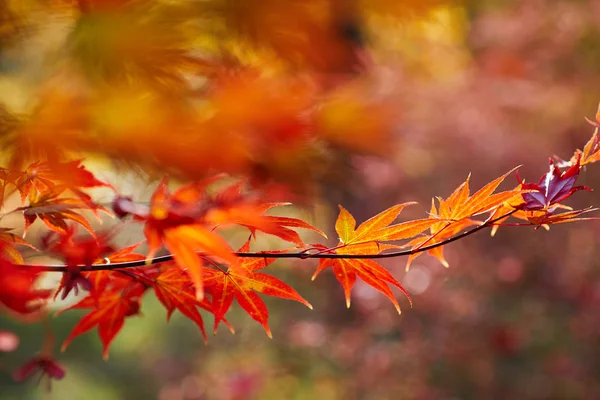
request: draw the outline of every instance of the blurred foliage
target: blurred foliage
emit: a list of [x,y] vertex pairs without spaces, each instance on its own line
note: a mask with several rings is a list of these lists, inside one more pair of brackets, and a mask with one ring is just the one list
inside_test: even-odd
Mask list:
[[[138,181],[126,175],[122,163],[132,163],[150,174],[169,172],[193,179],[212,169],[251,174],[259,181],[296,181],[301,191],[319,192],[331,202],[342,202],[360,222],[393,204],[417,199],[425,207],[432,195],[445,196],[472,171],[475,187],[522,163],[522,174],[529,178],[544,174],[549,154],[567,158],[589,138],[590,129],[582,117],[595,113],[600,83],[600,0],[395,1],[288,1],[5,0],[0,2],[0,130],[6,160],[16,165],[42,152],[53,158],[65,153],[94,154],[105,173],[123,177],[116,184],[139,192]],[[345,309],[342,291],[331,274],[310,283],[313,261],[274,263],[316,310],[283,301],[270,301],[272,340],[236,308],[231,318],[238,331],[232,338],[224,329],[205,346],[196,325],[176,314],[168,325],[156,300],[146,299],[142,317],[128,323],[113,345],[109,362],[101,361],[101,345],[94,332],[76,340],[60,358],[69,371],[66,380],[55,383],[49,394],[31,384],[15,384],[9,374],[41,346],[42,328],[0,318],[0,328],[20,335],[19,349],[0,356],[0,399],[47,398],[198,400],[285,399],[588,399],[600,397],[600,316],[599,227],[595,222],[536,231],[503,227],[493,240],[482,234],[448,246],[445,254],[451,266],[448,270],[422,256],[406,274],[403,259],[383,263],[413,296],[414,306],[399,317],[384,297],[365,285],[357,285],[351,309]],[[71,312],[50,320],[57,338],[64,339],[82,314]],[[593,166],[581,178],[581,184],[595,186],[600,174]],[[597,190],[573,207],[600,203]],[[105,166],[106,159],[117,162],[118,167]]]

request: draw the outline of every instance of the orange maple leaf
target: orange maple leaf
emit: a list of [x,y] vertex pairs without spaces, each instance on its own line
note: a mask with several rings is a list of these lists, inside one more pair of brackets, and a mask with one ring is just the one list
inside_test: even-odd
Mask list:
[[558,214],[554,214],[545,210],[524,211],[525,215],[524,216],[532,225],[537,225],[536,230],[540,226],[546,226],[554,224],[558,224],[589,220],[597,220],[600,218],[590,217],[579,218],[579,215],[589,212],[595,211],[599,208],[587,207],[589,208],[578,210],[574,210]]
[[16,264],[23,264],[23,258],[21,254],[15,247],[17,245],[23,245],[29,247],[34,250],[38,249],[22,238],[10,232],[12,228],[0,228],[0,258],[5,258],[9,261]]
[[[422,247],[441,243],[459,233],[470,226],[481,225],[483,222],[470,219],[471,217],[490,212],[493,216],[497,210],[516,201],[522,202],[521,196],[523,192],[520,185],[514,189],[498,193],[493,193],[507,176],[517,168],[515,168],[505,174],[488,183],[471,196],[469,186],[470,175],[446,200],[437,196],[438,205],[437,209],[433,199],[429,214],[431,219],[436,220],[435,224],[431,225],[429,235],[412,240],[403,247],[409,247],[416,251]],[[436,258],[445,267],[450,266],[443,256],[443,247],[439,246],[426,251],[428,254]],[[411,264],[422,252],[409,255],[405,269],[409,270]]]
[[[545,230],[550,230],[550,225],[589,220],[597,220],[600,218],[594,217],[590,217],[580,218],[579,215],[589,212],[596,211],[599,209],[590,207],[579,210],[572,210],[570,207],[559,204],[550,209],[538,210],[518,210],[510,214],[510,217],[526,221],[537,229],[542,226]],[[495,222],[499,225],[494,225],[491,232],[492,237],[496,234],[497,230],[508,217],[507,217]],[[498,209],[494,215],[501,215],[511,211],[510,206],[506,206]],[[560,208],[570,210],[564,213],[556,214],[553,212]],[[527,224],[515,224],[518,226]]]
[[471,196],[470,195],[469,184],[470,176],[445,200],[439,197],[437,199],[439,203],[438,218],[448,220],[456,221],[475,216],[492,211],[498,207],[522,195],[523,191],[519,187],[511,190],[494,194],[494,192],[507,176],[518,168],[518,166],[487,184]]
[[4,195],[4,188],[8,183],[13,184],[20,194],[22,203],[28,197],[50,193],[58,194],[66,189],[70,190],[83,200],[88,200],[89,196],[81,191],[82,188],[107,187],[114,189],[112,186],[99,180],[88,170],[81,164],[83,160],[75,160],[62,163],[58,162],[38,161],[32,163],[23,171],[17,171],[5,169],[1,169],[1,174],[0,176],[3,181],[2,199]]
[[583,151],[577,149],[571,160],[571,164],[574,164],[574,161],[580,158],[582,166],[599,161],[600,159],[600,139],[599,135],[600,121],[600,104],[594,120],[596,121],[592,121],[586,118],[587,122],[595,127],[594,132],[592,136],[588,141],[584,147]]
[[25,223],[23,235],[25,235],[28,229],[38,218],[51,230],[61,234],[67,234],[68,229],[67,220],[75,222],[83,226],[92,236],[96,236],[92,227],[85,217],[73,210],[78,209],[90,210],[96,212],[100,210],[108,212],[104,207],[98,206],[92,206],[88,203],[75,198],[59,198],[57,194],[51,192],[44,194],[31,194],[29,200],[29,205],[15,209],[15,211],[22,211],[24,216]]
[[[415,203],[403,203],[389,208],[356,227],[356,220],[344,207],[340,206],[340,213],[336,222],[335,228],[340,240],[338,246],[330,251],[325,246],[319,245],[314,246],[322,251],[337,254],[377,254],[384,250],[399,247],[391,244],[383,244],[379,242],[406,239],[417,235],[437,222],[437,220],[425,219],[406,222],[389,226],[405,207]],[[392,302],[400,314],[401,309],[388,284],[390,284],[400,289],[411,302],[409,295],[396,279],[383,267],[375,261],[366,259],[341,259],[320,259],[317,269],[312,278],[314,280],[321,271],[329,267],[333,267],[334,274],[344,289],[347,307],[350,307],[351,291],[358,277],[368,284],[386,295]]]
[[[219,323],[227,312],[235,298],[240,306],[255,320],[261,324],[269,337],[273,337],[268,324],[268,310],[264,302],[255,292],[271,296],[297,301],[312,309],[311,305],[290,286],[275,277],[257,271],[266,267],[274,261],[274,258],[240,258],[238,263],[232,265],[226,270],[204,269],[206,289],[212,296],[212,303],[214,308],[215,322],[214,330],[215,334]],[[243,252],[248,252],[250,248],[248,240],[238,251]]]
[[[481,224],[481,222],[467,219],[451,223],[449,222],[441,226],[432,227],[430,230],[430,235],[417,238],[407,243],[404,247],[409,247],[413,249],[419,249],[426,245],[434,245],[440,243],[449,238],[450,238],[459,233],[468,227]],[[432,248],[426,251],[426,253],[436,258],[444,267],[449,268],[449,263],[445,260],[443,252],[443,246],[440,246]],[[409,255],[406,266],[406,270],[408,271],[413,261],[425,252],[419,252]],[[432,205],[432,210],[434,209],[434,205]]]

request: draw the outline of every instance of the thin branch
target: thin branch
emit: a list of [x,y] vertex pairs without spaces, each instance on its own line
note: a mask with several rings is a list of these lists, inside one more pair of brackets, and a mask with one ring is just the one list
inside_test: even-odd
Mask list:
[[[513,214],[516,209],[494,219],[485,221],[483,224],[437,243],[417,248],[381,254],[349,254],[323,253],[307,254],[305,251],[293,253],[246,252],[238,252],[234,253],[237,257],[254,258],[277,258],[320,259],[376,259],[391,258],[405,256],[427,251],[450,243],[459,240],[475,233],[485,228],[493,226],[497,222]],[[116,263],[106,264],[94,264],[90,266],[85,266],[85,271],[115,270],[120,269],[142,267],[161,263],[174,260],[173,254],[168,255],[158,256],[146,261],[142,260]],[[24,267],[34,267],[46,272],[64,272],[70,268],[65,265],[41,265],[25,264]],[[198,253],[204,257],[210,256],[203,253]],[[331,248],[326,251],[332,251],[336,248]]]

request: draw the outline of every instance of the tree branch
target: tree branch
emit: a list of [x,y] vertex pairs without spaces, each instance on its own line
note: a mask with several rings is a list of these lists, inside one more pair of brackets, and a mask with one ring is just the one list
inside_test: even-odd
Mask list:
[[[303,259],[380,259],[406,256],[427,251],[456,241],[471,235],[485,228],[491,227],[497,222],[513,214],[517,210],[515,209],[501,216],[486,221],[481,225],[451,237],[440,242],[417,248],[381,254],[347,254],[325,253],[322,250],[315,254],[310,254],[305,252],[287,253],[253,252],[238,252],[234,253],[237,257],[254,258],[277,258],[288,259],[292,258]],[[94,264],[90,266],[78,266],[85,271],[93,271],[112,270],[141,267],[163,263],[175,259],[171,253],[167,255],[157,256],[147,261],[145,260],[132,261],[109,264]],[[24,264],[23,267],[34,267],[46,272],[65,272],[70,268],[65,265],[44,265]],[[210,256],[204,253],[198,253],[204,256]]]

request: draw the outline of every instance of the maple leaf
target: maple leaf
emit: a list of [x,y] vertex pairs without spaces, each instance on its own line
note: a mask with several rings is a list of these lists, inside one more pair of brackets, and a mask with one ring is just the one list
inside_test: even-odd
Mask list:
[[[512,208],[508,205],[499,209],[489,218],[491,219],[498,216],[510,213],[510,215],[495,222],[492,228],[491,236],[495,235],[498,229],[506,219],[510,217],[522,220],[530,224],[514,224],[517,226],[530,225],[534,225],[537,230],[541,226],[546,230],[550,230],[550,225],[567,223],[588,220],[596,220],[599,218],[591,217],[579,218],[579,215],[598,210],[595,208],[590,207],[580,210],[572,210],[570,207],[558,205],[549,210],[525,210]],[[568,209],[570,211],[558,214],[553,213],[560,208]]]
[[21,202],[24,203],[27,197],[52,191],[57,184],[53,181],[54,176],[50,172],[48,165],[40,161],[31,164],[23,171],[13,171],[4,169],[4,184],[11,183],[16,187],[20,194]]
[[600,126],[600,104],[595,117],[596,121],[592,121],[586,118],[586,121],[595,127],[594,132],[592,136],[588,141],[584,147],[583,151],[579,150],[580,149],[576,150],[574,155],[571,160],[571,164],[574,164],[577,159],[581,159],[581,164],[582,166],[599,161],[600,159],[600,138],[598,134]]
[[445,200],[439,197],[437,198],[439,205],[436,215],[440,219],[457,221],[489,212],[522,194],[522,190],[520,188],[498,193],[493,193],[509,174],[516,170],[518,166],[510,171],[490,182],[483,187],[471,196],[470,195],[469,184],[470,176]]
[[94,263],[115,263],[135,261],[140,261],[145,259],[145,256],[137,253],[132,252],[144,242],[140,242],[135,244],[128,246],[116,251],[111,254],[98,258]]
[[[425,245],[434,245],[443,242],[448,239],[459,233],[468,227],[481,224],[482,222],[469,219],[466,219],[446,224],[441,227],[431,228],[430,235],[414,239],[403,246],[413,249],[419,249]],[[444,257],[443,250],[443,246],[438,246],[422,252],[419,252],[409,255],[406,266],[406,270],[408,271],[413,261],[425,252],[429,255],[435,257],[444,267],[448,268],[449,264]]]
[[581,190],[591,191],[591,189],[585,186],[574,186],[581,169],[580,160],[581,156],[579,155],[574,163],[564,172],[557,167],[551,158],[549,172],[542,176],[538,184],[521,182],[521,188],[528,191],[522,194],[525,203],[521,208],[528,211],[533,210],[551,209],[553,205],[558,204],[569,197],[574,193]]
[[16,370],[13,374],[13,378],[18,382],[22,381],[31,377],[38,372],[40,372],[38,382],[47,377],[48,390],[51,386],[51,380],[54,379],[59,380],[64,378],[65,374],[65,370],[63,366],[57,362],[55,360],[52,354],[52,350],[54,346],[54,334],[46,327],[45,337],[41,351],[39,352],[26,363]]
[[576,152],[575,157],[581,157],[581,164],[582,166],[599,161],[600,159],[600,140],[598,134],[598,127],[596,127],[592,136],[586,144],[584,148],[583,152]]
[[543,210],[538,210],[524,211],[525,215],[521,216],[522,219],[525,219],[532,224],[537,225],[536,230],[540,226],[546,226],[554,224],[558,224],[589,220],[597,220],[600,218],[589,217],[583,218],[579,218],[579,215],[590,212],[599,210],[596,208],[589,207],[581,210],[574,210],[557,214]]
[[[193,225],[184,225],[167,229],[163,231],[161,240],[170,252],[173,253],[174,260],[179,267],[188,272],[196,288],[196,295],[199,300],[203,298],[202,267],[201,257],[196,253],[201,250],[205,252],[212,257],[216,257],[225,261],[236,263],[236,257],[232,252],[228,244],[218,235],[210,231],[205,226],[198,224]],[[156,237],[150,236],[154,233],[147,234],[149,247],[149,258],[158,247]]]
[[105,182],[98,180],[91,171],[87,170],[85,166],[81,164],[84,160],[80,159],[67,162],[49,164],[50,168],[54,175],[53,179],[65,185],[71,189],[76,188],[86,188],[107,187],[114,190],[113,186]]
[[[495,235],[502,224],[510,217],[528,220],[525,216],[526,212],[521,209],[525,201],[522,196],[518,196],[506,202],[491,212],[488,221],[496,220],[491,227],[490,236],[495,236]],[[512,190],[519,190],[524,193],[521,183]],[[503,216],[506,217],[499,218]]]
[[65,263],[68,267],[90,266],[99,259],[103,259],[107,255],[115,252],[112,246],[108,244],[111,234],[105,233],[98,234],[91,237],[77,236],[77,225],[69,225],[65,232],[56,233],[52,232],[44,238],[43,243],[46,251],[50,252],[63,259]]
[[[558,224],[586,220],[593,220],[597,218],[578,218],[581,214],[597,210],[590,207],[582,210],[574,210],[570,207],[559,203],[580,190],[592,190],[584,186],[574,186],[582,166],[580,162],[583,153],[577,151],[572,160],[566,164],[570,167],[563,173],[551,158],[549,172],[542,176],[538,184],[532,183],[525,183],[516,175],[521,184],[517,187],[523,192],[521,198],[511,200],[495,210],[491,215],[490,220],[510,213],[510,217],[526,221],[538,228],[541,226],[548,230],[552,224]],[[508,217],[497,220],[492,228],[491,235],[494,236],[500,226]],[[570,211],[560,214],[554,214],[557,209],[566,209]]]
[[[142,271],[141,275],[145,277],[153,288],[158,299],[167,310],[167,320],[168,322],[174,310],[179,310],[186,317],[193,321],[201,330],[205,343],[208,342],[203,320],[198,308],[200,308],[213,314],[214,310],[212,304],[205,298],[199,301],[195,295],[193,283],[185,271],[167,264],[148,274]],[[233,334],[234,331],[228,321],[223,320]]]
[[25,236],[30,226],[39,218],[45,224],[47,228],[59,233],[66,233],[68,227],[66,220],[74,221],[84,227],[90,234],[94,235],[94,231],[86,218],[71,209],[78,208],[78,204],[74,204],[68,199],[46,200],[42,199],[36,202],[32,202],[30,206],[20,208],[23,212],[25,222],[24,231]]
[[89,295],[74,305],[60,311],[59,313],[72,309],[86,309],[91,307],[92,311],[83,317],[77,324],[62,344],[61,351],[64,351],[74,338],[92,329],[97,326],[100,339],[103,345],[103,358],[108,360],[108,352],[110,345],[123,326],[125,318],[139,314],[141,297],[148,287],[136,281],[128,280],[120,280],[116,279],[101,290],[92,290],[96,295]]
[[[85,271],[85,268],[70,268],[65,274],[71,273],[71,279],[65,279],[64,275],[59,287],[56,292],[55,297],[60,291],[62,285],[66,289],[69,282],[72,286],[78,285],[89,292],[90,296],[94,297],[109,285],[113,285],[119,281],[126,279],[121,283],[126,284],[128,279],[136,276],[135,271],[130,269],[124,270],[117,269],[113,270],[107,270]],[[93,262],[93,264],[108,264],[121,262],[138,261],[144,260],[146,256],[132,252],[143,242],[141,242],[124,248],[107,255],[101,253],[111,250],[110,246],[101,245],[102,250],[97,252],[99,255]],[[144,280],[140,278],[141,283],[150,284]],[[90,258],[86,256],[86,263]],[[97,253],[94,249],[93,253]]]
[[12,230],[9,228],[0,228],[0,249],[1,257],[5,258],[10,261],[16,264],[23,264],[23,258],[19,251],[14,247],[17,245],[23,245],[29,247],[34,250],[38,250],[34,246],[22,238],[10,232]]
[[236,263],[236,257],[227,242],[219,235],[208,229],[203,220],[205,209],[204,203],[197,201],[202,198],[201,190],[205,185],[196,186],[190,185],[181,188],[170,195],[167,188],[167,180],[163,179],[152,196],[149,213],[146,218],[144,231],[149,247],[147,261],[153,257],[163,244],[173,254],[175,263],[182,269],[187,271],[193,282],[196,289],[196,296],[200,301],[203,297],[202,259],[196,252],[204,251],[210,255],[231,263]]
[[32,267],[27,267],[16,264],[4,258],[0,258],[0,303],[9,309],[19,314],[30,314],[40,310],[52,293],[52,290],[42,289],[37,289],[37,284],[43,272],[40,268]]
[[22,211],[25,219],[24,236],[29,228],[38,218],[51,230],[61,234],[66,234],[68,230],[66,221],[69,220],[77,223],[84,227],[92,236],[95,236],[94,230],[85,217],[73,210],[79,209],[90,210],[97,214],[98,210],[111,213],[103,207],[75,198],[59,198],[60,193],[50,192],[43,194],[36,193],[30,195],[29,201],[29,205],[15,209],[15,211]]
[[13,373],[13,379],[18,382],[20,382],[29,378],[37,372],[41,372],[42,376],[46,376],[51,379],[62,380],[66,374],[63,366],[55,361],[52,357],[44,355],[40,355],[32,358]]
[[240,225],[249,229],[253,236],[259,231],[279,237],[284,240],[295,244],[301,248],[305,246],[298,233],[288,228],[300,228],[312,230],[326,237],[322,231],[300,219],[295,218],[265,215],[263,214],[274,207],[285,206],[292,204],[285,202],[274,202],[264,203],[260,202],[263,192],[259,196],[254,192],[247,194],[242,191],[246,181],[240,181],[223,189],[211,201],[212,207],[208,210],[205,219],[210,224],[217,226],[232,224]]
[[296,218],[279,216],[261,215],[266,211],[274,207],[290,205],[290,203],[279,202],[281,203],[249,204],[241,204],[225,208],[216,208],[209,211],[206,217],[207,222],[216,225],[237,224],[248,228],[254,237],[257,231],[276,236],[288,242],[294,243],[301,248],[306,247],[298,233],[290,228],[299,228],[308,229],[318,233],[326,238],[325,233],[312,225],[306,222]]
[[[261,272],[257,272],[271,264],[276,259],[272,258],[239,258],[239,262],[230,266],[227,270],[204,269],[204,280],[208,291],[211,295],[215,319],[214,332],[216,333],[219,324],[224,318],[234,299],[252,318],[261,324],[271,339],[272,335],[268,324],[268,310],[264,302],[255,292],[261,293],[265,295],[297,301],[312,309],[311,304],[301,297],[295,289],[278,279],[270,275]],[[248,240],[238,251],[243,252],[248,252],[250,248]]]
[[68,188],[82,200],[90,200],[88,195],[80,190],[83,188],[108,187],[114,190],[113,186],[99,180],[88,170],[81,164],[83,160],[76,160],[63,163],[58,162],[38,161],[32,163],[23,171],[13,171],[5,169],[1,170],[2,174],[3,186],[11,182],[19,192],[23,203],[29,197],[33,197],[50,193],[58,194]]
[[41,308],[50,296],[50,290],[37,289],[37,282],[43,271],[35,267],[28,267],[20,266],[23,262],[23,258],[21,254],[15,247],[17,245],[25,245],[37,251],[35,247],[18,236],[11,233],[9,228],[0,228],[0,288],[0,305],[3,305],[11,311],[17,314],[14,316],[22,320],[26,314],[29,320],[34,320],[42,313],[37,313]]
[[[471,217],[490,212],[493,216],[497,210],[502,208],[506,205],[513,203],[523,195],[522,184],[511,190],[497,193],[493,193],[511,172],[517,168],[515,168],[485,185],[471,196],[469,186],[470,176],[446,199],[437,196],[438,206],[437,208],[433,199],[429,214],[431,219],[438,221],[430,227],[430,234],[424,237],[414,239],[404,246],[416,250],[426,245],[432,245],[441,243],[459,233],[470,226],[481,225],[481,221],[472,220]],[[436,258],[445,267],[450,266],[443,256],[443,245],[425,251],[430,255]],[[412,262],[423,253],[418,251],[408,257],[406,267],[408,271]]]
[[[3,209],[4,207],[6,188],[10,182],[14,182],[19,176],[21,172],[16,172],[5,168],[0,168],[0,204]],[[1,112],[1,107],[0,110]]]
[[[72,290],[77,296],[80,288],[87,291],[91,290],[93,286],[81,272],[106,255],[113,252],[113,248],[108,244],[109,238],[109,234],[102,234],[91,238],[83,237],[76,237],[76,226],[72,225],[67,228],[66,232],[57,234],[53,231],[43,241],[47,251],[54,254],[63,260],[66,265],[67,269],[63,274],[62,278],[56,293],[55,297],[62,291],[61,299],[65,299]],[[58,236],[57,240],[52,240],[54,236]]]
[[[168,189],[168,178],[164,177],[157,187],[151,199],[150,209],[146,212],[151,214],[150,216],[160,220],[164,220],[164,223],[172,226],[195,223],[203,218],[211,205],[209,200],[206,195],[206,190],[207,186],[222,178],[223,174],[219,174],[200,181],[196,181],[182,186],[170,193]],[[141,219],[149,217],[145,213],[138,216]]]
[[336,222],[335,228],[340,240],[339,248],[340,254],[356,254],[360,252],[366,253],[369,248],[378,252],[381,246],[379,243],[383,241],[392,241],[406,239],[415,236],[431,226],[434,221],[427,219],[416,220],[392,225],[390,225],[398,216],[405,207],[415,204],[414,201],[393,206],[362,223],[356,229],[356,222],[354,218],[345,208],[340,205],[340,213]]
[[[331,252],[335,254],[377,254],[384,250],[398,247],[394,245],[379,243],[383,241],[390,241],[406,239],[413,237],[435,224],[438,220],[426,219],[406,222],[390,226],[405,207],[415,203],[403,203],[389,208],[356,227],[356,219],[343,207],[339,205],[340,213],[336,222],[335,227],[340,239],[339,245],[330,251],[324,246],[318,245],[314,246],[324,252]],[[373,260],[363,259],[320,259],[319,264],[312,278],[314,280],[320,272],[328,267],[332,267],[336,278],[344,289],[347,307],[350,307],[351,291],[356,281],[357,277],[384,294],[391,300],[399,314],[401,309],[389,285],[395,286],[403,292],[410,302],[410,297],[406,291],[394,277],[382,266]]]

